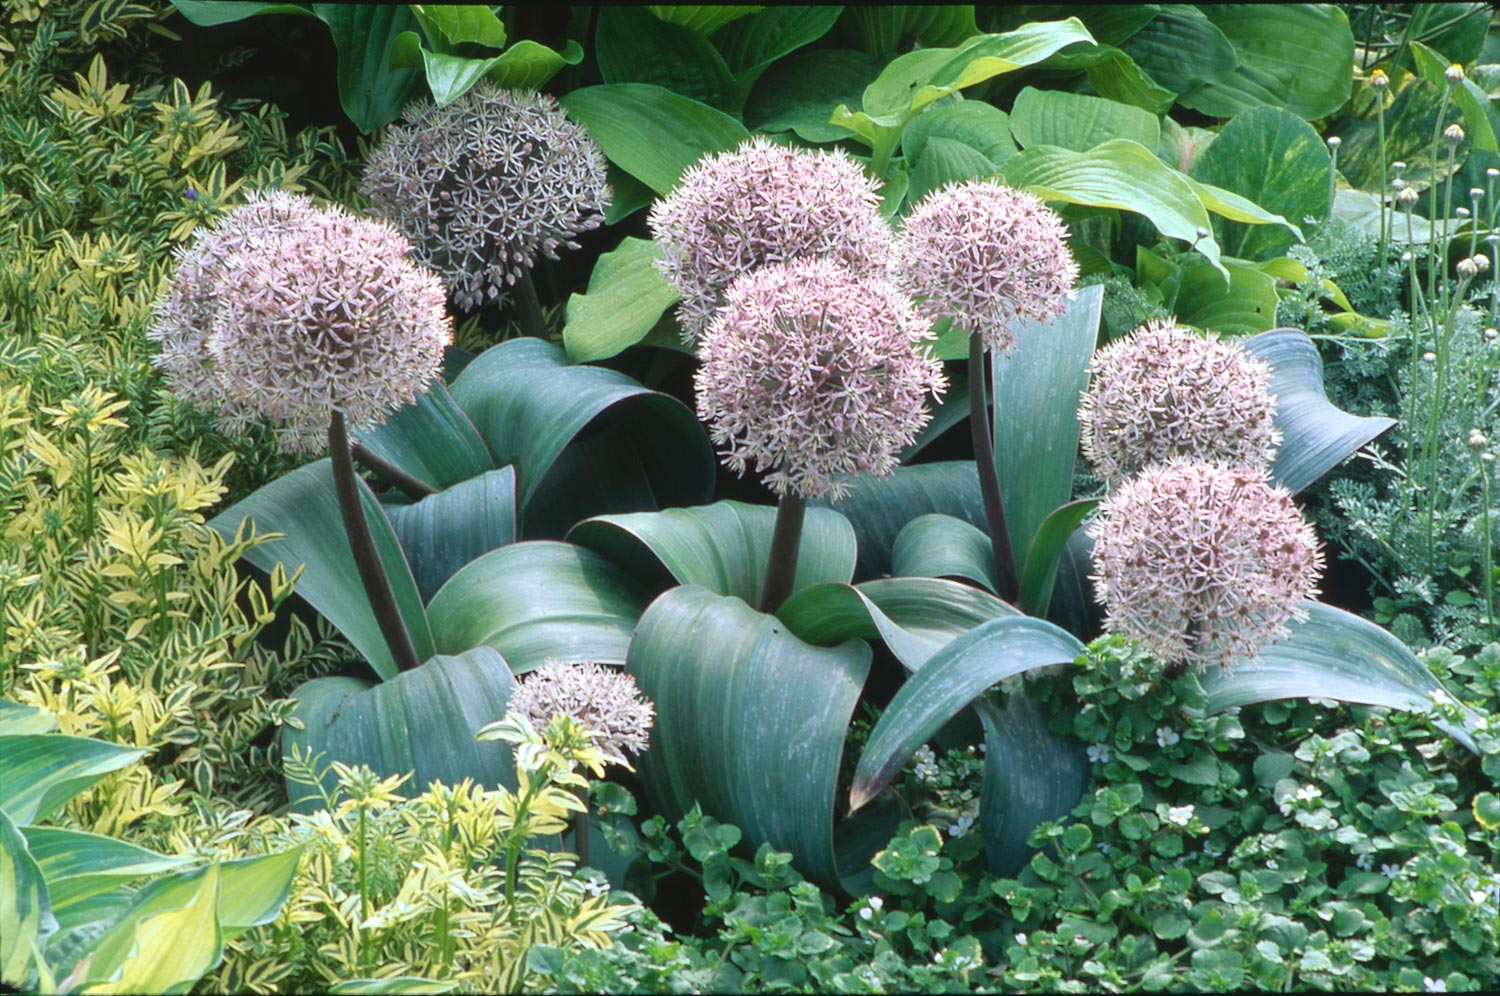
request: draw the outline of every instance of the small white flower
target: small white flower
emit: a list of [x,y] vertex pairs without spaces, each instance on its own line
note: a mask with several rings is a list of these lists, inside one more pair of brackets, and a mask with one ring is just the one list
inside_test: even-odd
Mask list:
[[1400,867],[1396,865],[1386,863],[1381,865],[1381,873],[1389,879],[1393,880],[1399,876],[1400,872]]
[[1308,801],[1322,797],[1322,792],[1317,787],[1309,784],[1298,789],[1296,793],[1296,798],[1300,801]]
[[928,884],[931,879],[931,875],[925,875],[918,877],[914,877],[912,880],[914,884],[923,885]]
[[1015,940],[1018,945],[1025,947],[1028,943],[1028,937],[1026,933],[1022,932],[1015,935]]
[[1443,979],[1435,979],[1423,976],[1424,992],[1448,992],[1447,982]]
[[878,896],[871,896],[868,900],[868,905],[875,910],[880,910],[883,906],[883,899]]
[[1108,746],[1100,744],[1088,745],[1087,754],[1090,763],[1104,763],[1110,761],[1112,757],[1112,752]]
[[1186,827],[1192,821],[1194,814],[1194,807],[1190,803],[1189,805],[1177,807],[1170,807],[1167,812],[1167,817],[1168,821],[1180,826]]
[[1169,727],[1161,727],[1156,730],[1156,738],[1159,745],[1164,748],[1177,744],[1180,740],[1179,734],[1173,729]]
[[962,836],[970,830],[975,822],[972,816],[964,815],[948,827],[948,831],[951,836],[956,838]]
[[862,919],[867,921],[871,920],[874,912],[870,907],[862,907],[858,912],[858,914]]
[[1279,870],[1279,863],[1273,858],[1266,860],[1266,867],[1270,870]]
[[1474,889],[1469,892],[1469,896],[1472,902],[1477,905],[1483,904],[1488,897],[1488,893],[1484,890],[1480,889]]
[[1362,870],[1367,872],[1371,870],[1373,866],[1373,855],[1369,853],[1365,853],[1357,856],[1355,860],[1356,866]]
[[919,781],[929,785],[936,782],[940,774],[935,753],[929,746],[923,745],[916,750],[913,756],[914,760],[913,772]]

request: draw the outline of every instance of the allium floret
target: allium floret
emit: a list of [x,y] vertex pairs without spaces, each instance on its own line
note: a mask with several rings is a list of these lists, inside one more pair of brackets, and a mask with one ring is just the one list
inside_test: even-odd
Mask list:
[[1270,366],[1235,344],[1199,335],[1167,319],[1150,323],[1097,351],[1090,365],[1092,381],[1079,406],[1082,450],[1098,479],[1112,486],[1146,466],[1180,456],[1235,465],[1270,466],[1282,437],[1274,422],[1276,399],[1269,391]]
[[910,212],[893,250],[893,271],[906,289],[918,299],[923,315],[935,320],[947,317],[967,333],[980,335],[987,349],[1002,353],[1008,351],[1021,324],[1055,319],[1067,309],[1067,297],[1079,273],[1067,245],[1068,230],[1060,217],[1037,198],[991,179],[950,183],[924,197]]
[[567,715],[589,730],[594,744],[609,762],[630,768],[625,752],[639,754],[647,748],[655,707],[639,692],[633,677],[592,662],[550,662],[526,675],[511,695],[507,709],[525,716],[537,729],[545,728],[554,715]]
[[711,438],[726,449],[725,464],[741,475],[751,463],[778,495],[842,498],[848,487],[838,476],[859,473],[885,476],[895,469],[899,452],[931,418],[924,401],[929,393],[939,398],[947,385],[940,362],[930,356],[925,344],[931,333],[905,296],[881,275],[858,275],[833,259],[816,257],[763,267],[738,279],[729,289],[724,306],[701,339],[696,383],[698,416],[711,423]]
[[1324,560],[1311,526],[1301,516],[1286,489],[1271,484],[1267,470],[1259,467],[1231,467],[1180,458],[1150,467],[1125,482],[1104,502],[1088,533],[1094,538],[1095,596],[1106,608],[1105,629],[1134,638],[1164,663],[1188,662],[1199,668],[1255,658],[1261,648],[1285,632],[1287,622],[1307,617],[1301,601],[1315,597]]
[[888,266],[892,233],[879,212],[879,181],[868,175],[861,164],[842,151],[811,150],[779,145],[757,135],[734,151],[708,156],[686,171],[675,188],[653,206],[648,221],[661,252],[656,267],[683,296],[676,313],[686,341],[692,343],[704,332],[734,279],[762,265],[821,255],[831,257],[858,273],[883,270]]
[[411,104],[369,158],[360,189],[415,245],[420,259],[439,272],[460,308],[468,310],[498,298],[540,255],[555,260],[561,247],[577,249],[576,236],[601,225],[611,198],[603,152],[583,128],[567,119],[552,96],[508,90],[483,82],[443,108],[423,99]]
[[178,270],[157,304],[149,337],[163,344],[156,364],[164,369],[174,391],[191,403],[214,413],[221,428],[233,434],[260,420],[272,422],[283,450],[314,453],[325,447],[331,411],[342,411],[354,431],[374,424],[427,389],[440,369],[444,348],[453,335],[437,275],[409,259],[410,243],[388,223],[358,217],[336,206],[321,209],[304,196],[273,192],[257,195],[199,234],[180,256]]

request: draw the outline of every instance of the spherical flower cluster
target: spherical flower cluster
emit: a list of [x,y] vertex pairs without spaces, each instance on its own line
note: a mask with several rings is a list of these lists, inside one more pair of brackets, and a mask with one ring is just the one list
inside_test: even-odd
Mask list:
[[422,99],[404,111],[404,124],[393,125],[369,159],[360,190],[416,245],[420,258],[439,272],[460,307],[467,311],[496,298],[542,255],[557,260],[559,247],[578,248],[575,236],[601,225],[612,194],[606,180],[604,155],[586,131],[566,118],[550,95],[501,89],[485,81],[443,108]]
[[859,276],[832,259],[815,257],[761,268],[737,280],[729,290],[725,304],[702,338],[696,384],[698,416],[710,422],[713,441],[727,447],[726,464],[741,475],[751,461],[778,494],[841,498],[847,488],[837,475],[860,473],[887,475],[895,469],[899,452],[929,420],[925,395],[940,396],[946,385],[940,362],[929,356],[923,341],[930,334],[906,297],[881,276]]
[[1150,323],[1098,351],[1090,364],[1092,379],[1079,408],[1082,450],[1098,479],[1112,486],[1145,467],[1179,455],[1229,464],[1269,465],[1282,438],[1274,423],[1276,401],[1269,391],[1270,365],[1235,345],[1198,335],[1168,320]]
[[569,716],[590,731],[595,745],[609,762],[630,768],[624,752],[638,754],[647,748],[655,707],[639,692],[633,677],[592,662],[550,662],[525,676],[509,698],[508,709],[524,716],[538,729],[542,729],[558,714]]
[[1306,618],[1300,601],[1314,597],[1323,562],[1316,538],[1284,488],[1272,486],[1262,468],[1228,467],[1178,458],[1149,468],[1126,482],[1106,500],[1088,531],[1094,539],[1096,597],[1106,608],[1105,629],[1138,639],[1155,657],[1167,662],[1187,661],[1198,667],[1254,659],[1261,647],[1283,633],[1288,620]]
[[1011,347],[1017,327],[1026,322],[1050,320],[1062,314],[1079,270],[1066,245],[1068,232],[1060,217],[1039,199],[990,179],[946,184],[913,207],[893,251],[893,269],[908,290],[919,299],[923,314],[934,319],[949,317],[966,332],[980,335],[988,349],[1003,353]]
[[648,220],[661,252],[657,268],[683,296],[676,313],[686,341],[692,343],[704,332],[734,279],[762,265],[813,256],[830,256],[858,273],[886,269],[892,236],[879,211],[878,182],[845,153],[780,146],[758,135],[734,151],[706,157],[684,173],[677,187],[653,206]]
[[331,411],[341,410],[353,429],[374,424],[424,391],[437,374],[452,331],[439,278],[409,259],[410,243],[388,223],[360,218],[338,207],[320,208],[301,195],[272,192],[256,195],[198,235],[179,256],[178,270],[157,303],[148,336],[163,346],[157,361],[177,394],[196,406],[214,412],[222,429],[234,433],[261,419],[271,421],[286,452],[315,452],[324,447]]

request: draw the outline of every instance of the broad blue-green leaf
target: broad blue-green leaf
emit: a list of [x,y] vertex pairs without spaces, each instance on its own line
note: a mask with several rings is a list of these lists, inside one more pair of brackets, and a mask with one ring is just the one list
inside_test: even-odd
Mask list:
[[914,518],[932,512],[954,515],[981,527],[985,521],[977,474],[972,461],[952,461],[897,468],[892,475],[885,477],[862,476],[852,479],[850,492],[836,504],[823,499],[809,502],[810,507],[831,507],[845,516],[854,528],[858,553],[856,577],[867,579],[891,573],[891,551],[902,528]]
[[1394,420],[1379,416],[1357,416],[1340,410],[1328,400],[1324,390],[1321,359],[1307,334],[1295,329],[1275,329],[1242,341],[1243,348],[1270,364],[1272,373],[1269,390],[1277,399],[1276,425],[1284,436],[1272,469],[1274,479],[1297,494],[1367,443],[1394,425]]
[[[658,591],[675,584],[704,586],[717,594],[736,596],[756,607],[762,596],[777,508],[723,500],[708,506],[666,509],[660,512],[595,517],[579,524],[568,535],[568,541],[592,550],[626,569],[648,589]],[[854,531],[844,516],[824,508],[811,508],[806,512],[793,592],[822,581],[851,581],[857,560]]]
[[525,508],[563,449],[588,425],[607,412],[615,422],[630,431],[630,443],[642,465],[648,469],[662,505],[701,502],[712,489],[713,455],[707,436],[692,411],[675,398],[647,389],[626,375],[604,368],[569,364],[562,348],[530,337],[502,342],[479,355],[452,385],[453,396],[475,424],[498,464],[515,464],[520,504]]
[[808,142],[821,143],[847,138],[848,130],[829,122],[831,114],[840,104],[858,108],[863,89],[878,75],[885,61],[861,52],[838,49],[818,49],[797,52],[778,61],[766,70],[753,89],[744,109],[745,123],[757,132],[772,133],[792,131]]
[[623,664],[633,627],[646,603],[638,588],[620,569],[591,551],[558,542],[523,542],[494,550],[460,570],[435,596],[428,608],[439,653],[456,654],[485,645],[499,651],[515,673],[524,674],[551,659]]
[[734,149],[750,134],[736,119],[707,105],[651,84],[627,83],[592,86],[572,91],[559,100],[569,116],[587,129],[609,159],[659,193],[666,193],[675,185],[682,172],[706,154]]
[[655,85],[711,106],[726,110],[735,110],[738,87],[733,74],[718,50],[700,33],[689,28],[663,21],[641,8],[611,5],[599,8],[595,31],[594,52],[604,84],[642,83]]
[[[282,748],[289,758],[293,750],[323,756],[316,761],[319,771],[337,761],[349,766],[367,765],[382,776],[416,772],[400,791],[408,796],[420,794],[435,779],[453,786],[466,777],[486,786],[515,785],[511,751],[505,744],[474,740],[479,728],[502,717],[516,680],[504,658],[490,647],[478,646],[453,656],[439,655],[378,685],[345,676],[318,678],[300,685],[293,694],[298,703],[294,713],[304,728],[282,727]],[[295,811],[311,812],[324,807],[319,789],[288,779],[287,789]],[[321,788],[332,795],[338,782],[329,770]]]
[[[1306,121],[1283,109],[1262,107],[1245,111],[1226,124],[1213,144],[1203,154],[1192,171],[1195,178],[1242,195],[1263,208],[1300,223],[1310,217],[1320,224],[1330,214],[1332,193],[1332,163],[1325,143]],[[1278,226],[1255,226],[1226,221],[1220,223],[1219,242],[1225,253],[1254,261],[1280,256],[1295,240],[1292,233]]]
[[643,781],[658,810],[674,821],[697,802],[709,816],[740,826],[752,848],[764,842],[792,854],[798,870],[824,885],[838,885],[841,874],[834,843],[834,797],[846,733],[870,667],[871,650],[863,641],[852,640],[833,648],[814,647],[789,634],[777,618],[756,612],[739,599],[715,595],[702,587],[675,587],[657,599],[644,614],[631,644],[627,670],[657,709],[650,747],[638,762]]
[[946,515],[934,514],[920,516],[907,523],[898,535],[892,550],[892,574],[898,577],[938,577],[959,579],[977,584],[992,593],[996,590],[993,577],[994,559],[993,548],[987,533],[969,522]]
[[1255,106],[1281,107],[1307,120],[1319,119],[1339,109],[1349,97],[1353,73],[1354,40],[1346,13],[1333,4],[1287,4],[1274,7],[1242,4],[1217,4],[1198,7],[1232,44],[1238,63],[1229,76],[1180,97],[1179,103],[1214,117],[1227,118]]
[[[909,465],[914,457],[945,432],[967,421],[970,409],[967,377],[957,369],[948,373],[948,387],[941,402],[931,408],[931,420],[916,435],[913,442],[900,452],[901,465]],[[967,335],[955,336],[962,344],[962,356],[967,357]],[[940,359],[956,359],[961,357],[956,353],[950,356],[941,355],[934,350],[933,354]]]
[[407,556],[414,579],[425,602],[430,599],[457,570],[487,552],[517,540],[515,477],[513,468],[507,467],[475,477],[408,505],[386,506],[391,525]]
[[[1258,661],[1209,670],[1201,678],[1211,711],[1279,699],[1309,697],[1422,712],[1432,708],[1439,697],[1454,705],[1458,700],[1446,691],[1436,677],[1401,641],[1374,623],[1334,607],[1315,602],[1303,602],[1310,616],[1305,621],[1291,624],[1287,634],[1259,651]],[[1470,732],[1481,717],[1465,705],[1459,723],[1435,718],[1432,724],[1472,751],[1479,752]]]
[[494,469],[495,465],[482,438],[441,381],[435,380],[426,392],[393,413],[382,423],[355,433],[359,442],[376,456],[436,489],[446,488]]
[[1152,151],[1158,147],[1160,129],[1156,115],[1136,107],[1100,97],[1027,87],[1017,96],[1010,114],[1010,127],[1018,143],[1024,148],[1040,145],[1058,146],[1080,152],[1084,152],[1110,139],[1130,139]]
[[266,14],[288,14],[304,16],[313,16],[311,11],[304,5],[288,3],[257,3],[240,0],[229,2],[222,0],[172,0],[172,5],[190,22],[199,26],[214,26],[238,21],[254,16]]
[[569,295],[563,338],[569,358],[577,364],[611,358],[645,337],[667,310],[679,300],[680,295],[660,274],[653,264],[660,252],[655,241],[626,237],[614,250],[601,256],[592,271],[585,293]]
[[[254,546],[244,558],[268,574],[282,562],[289,578],[305,564],[294,590],[340,631],[383,679],[393,677],[398,669],[366,596],[356,568],[339,509],[328,458],[304,466],[268,483],[208,523],[228,539],[236,535],[244,518],[250,517],[258,534],[281,533],[284,537]],[[365,515],[377,553],[387,573],[397,605],[419,660],[431,656],[435,649],[420,595],[400,546],[383,509],[363,481],[357,478]]]
[[0,736],[0,800],[0,808],[18,825],[23,826],[44,820],[72,798],[109,775],[141,759],[147,752],[92,738],[47,733]]
[[922,666],[897,692],[872,731],[854,775],[850,799],[851,810],[861,808],[886,787],[913,753],[943,726],[990,687],[1011,676],[1042,667],[1071,662],[1083,651],[1083,644],[1067,632],[1045,621],[1023,617],[993,619],[958,637]]
[[1076,740],[1048,731],[1043,710],[1023,694],[1012,694],[1004,710],[981,698],[972,703],[983,724],[986,747],[980,806],[980,823],[991,873],[1011,877],[1022,868],[1032,853],[1026,838],[1041,823],[1065,817],[1080,801],[1089,784],[1089,765],[1085,746]]
[[1088,382],[1088,365],[1098,338],[1104,287],[1097,285],[1072,294],[1066,313],[1049,323],[1027,325],[1016,331],[1015,344],[1008,356],[991,355],[993,375],[993,435],[996,464],[1008,528],[1019,571],[1023,567],[1033,539],[1046,517],[1070,499],[1080,429],[1077,417],[1079,399]]
[[4,810],[0,810],[0,976],[19,988],[25,985],[32,972],[33,948],[40,949],[42,941],[58,927],[51,910],[47,886],[42,870],[28,849],[26,840]]
[[395,38],[403,32],[416,29],[417,21],[407,5],[313,3],[313,13],[328,25],[338,52],[337,76],[342,109],[360,130],[368,134],[396,119],[406,102],[415,95],[421,79],[414,70],[389,68],[390,49]]
[[1099,504],[1099,499],[1084,499],[1063,504],[1048,514],[1041,524],[1032,540],[1020,570],[1019,603],[1027,614],[1046,618],[1061,561],[1070,538],[1086,518]]

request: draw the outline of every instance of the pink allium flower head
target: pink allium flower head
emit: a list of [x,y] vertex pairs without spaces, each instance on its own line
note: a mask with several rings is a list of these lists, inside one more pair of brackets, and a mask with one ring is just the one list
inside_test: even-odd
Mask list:
[[415,101],[404,113],[405,124],[394,124],[368,160],[360,191],[415,244],[420,259],[439,272],[460,308],[470,310],[501,295],[540,254],[555,260],[561,247],[577,249],[576,235],[600,226],[611,199],[603,153],[584,129],[566,118],[551,95],[506,90],[484,81],[448,105],[439,108],[428,100]]
[[930,357],[923,341],[931,335],[907,299],[881,275],[858,275],[826,256],[763,267],[737,279],[726,294],[726,302],[702,337],[696,383],[698,416],[710,422],[713,441],[726,447],[725,464],[741,475],[751,462],[778,494],[842,497],[847,487],[836,475],[860,473],[887,475],[895,469],[899,451],[929,419],[925,395],[940,396],[946,385],[940,362]]
[[633,677],[592,662],[573,663],[553,661],[524,676],[509,698],[508,709],[524,716],[538,729],[543,729],[558,714],[570,717],[592,732],[594,745],[602,751],[609,762],[630,767],[624,752],[639,754],[647,748],[655,707],[639,692]]
[[255,196],[197,237],[181,258],[179,271],[158,303],[150,336],[164,345],[159,362],[176,392],[192,403],[215,412],[221,427],[234,433],[261,419],[273,423],[284,451],[315,452],[325,447],[330,412],[342,410],[354,431],[377,422],[424,391],[439,371],[452,331],[439,278],[407,257],[411,245],[386,222],[359,218],[338,207],[320,209],[305,197],[277,192]]
[[1093,538],[1096,597],[1106,608],[1105,629],[1135,638],[1163,662],[1190,662],[1197,667],[1254,659],[1261,647],[1285,632],[1287,621],[1307,616],[1299,602],[1315,597],[1323,560],[1315,535],[1284,488],[1271,485],[1267,471],[1259,467],[1235,467],[1175,458],[1125,481],[1104,503],[1088,531]]
[[781,146],[757,135],[733,151],[706,157],[683,174],[677,187],[653,206],[648,220],[661,252],[657,268],[683,296],[676,313],[686,341],[693,343],[709,324],[729,285],[739,276],[765,264],[817,256],[830,256],[859,273],[886,269],[892,236],[879,211],[878,183],[847,153]]
[[1276,401],[1269,391],[1270,366],[1236,345],[1196,334],[1168,320],[1150,323],[1096,352],[1091,364],[1092,380],[1079,409],[1082,448],[1098,479],[1113,486],[1144,467],[1179,455],[1229,464],[1270,466],[1282,437],[1274,425]]
[[987,348],[1002,353],[1009,350],[1018,326],[1029,321],[1046,321],[1061,315],[1079,271],[1065,243],[1069,232],[1059,216],[1036,197],[989,179],[950,183],[928,195],[910,211],[893,253],[893,269],[908,291],[918,298],[924,315],[934,320],[947,317],[969,334],[979,333]]

